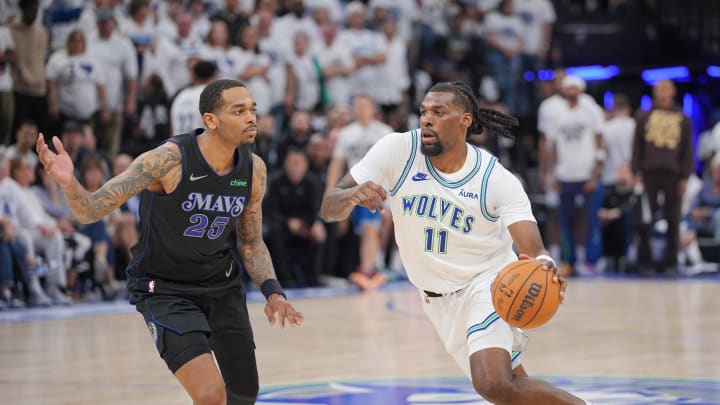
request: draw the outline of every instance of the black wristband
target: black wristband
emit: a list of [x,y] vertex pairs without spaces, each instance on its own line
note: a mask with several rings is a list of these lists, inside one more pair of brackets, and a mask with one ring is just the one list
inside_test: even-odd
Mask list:
[[280,284],[276,279],[266,279],[260,287],[262,293],[266,299],[269,299],[270,295],[274,294],[278,294],[283,296],[283,297],[287,298],[287,297]]

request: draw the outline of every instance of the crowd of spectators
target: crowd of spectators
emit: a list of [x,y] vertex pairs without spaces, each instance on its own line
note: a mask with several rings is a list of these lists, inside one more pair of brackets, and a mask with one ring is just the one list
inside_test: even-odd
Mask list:
[[[197,104],[204,85],[220,77],[244,80],[257,102],[258,126],[255,151],[265,162],[270,173],[265,201],[265,235],[280,281],[288,287],[321,286],[349,280],[373,288],[401,275],[388,214],[329,224],[318,216],[322,194],[383,135],[417,127],[416,106],[432,82],[463,79],[479,92],[481,103],[523,117],[538,117],[537,136],[509,141],[478,133],[470,141],[490,150],[523,179],[539,211],[560,212],[560,231],[553,234],[553,220],[542,222],[547,241],[556,245],[567,274],[599,271],[600,264],[609,271],[652,271],[651,243],[660,232],[668,235],[662,271],[669,272],[684,253],[694,264],[705,263],[696,248],[698,237],[720,238],[720,180],[720,161],[709,151],[707,179],[681,213],[680,199],[693,172],[686,164],[693,151],[685,136],[689,122],[674,108],[672,82],[656,86],[657,109],[640,117],[649,124],[635,125],[633,104],[619,95],[613,108],[604,111],[585,91],[583,80],[556,71],[554,84],[525,80],[522,72],[544,68],[551,49],[555,11],[551,0],[370,0],[366,2],[337,0],[18,0],[13,7],[0,7],[0,231],[0,307],[39,306],[121,297],[130,248],[137,240],[138,198],[131,199],[113,214],[93,224],[75,224],[58,186],[44,174],[33,149],[38,133],[61,138],[75,165],[80,183],[92,192],[110,177],[125,170],[133,158],[173,135],[203,126]],[[576,253],[576,207],[585,206],[585,248]],[[641,241],[637,269],[629,264],[636,233]],[[667,168],[646,164],[659,149]],[[669,172],[673,184],[659,181]],[[652,193],[640,193],[643,184]]]

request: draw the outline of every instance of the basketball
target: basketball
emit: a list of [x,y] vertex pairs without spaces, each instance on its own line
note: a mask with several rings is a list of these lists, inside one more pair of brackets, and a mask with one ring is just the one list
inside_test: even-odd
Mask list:
[[491,290],[493,304],[499,316],[513,326],[528,329],[538,327],[548,322],[558,309],[560,302],[560,285],[552,281],[553,273],[543,269],[544,261],[540,260],[520,260],[506,265],[497,275]]

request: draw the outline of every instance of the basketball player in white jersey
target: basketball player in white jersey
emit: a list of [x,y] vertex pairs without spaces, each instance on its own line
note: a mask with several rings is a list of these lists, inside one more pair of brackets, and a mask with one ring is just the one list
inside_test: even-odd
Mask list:
[[[493,309],[490,291],[492,282],[502,267],[518,259],[513,247],[513,241],[522,260],[532,257],[546,261],[545,270],[554,272],[553,282],[560,283],[562,297],[567,283],[559,277],[554,262],[545,249],[532,213],[529,200],[519,181],[490,154],[467,143],[467,136],[482,129],[510,136],[508,127],[518,125],[516,120],[493,110],[480,109],[471,88],[462,82],[445,82],[434,85],[427,93],[420,107],[421,128],[407,133],[393,133],[382,138],[323,199],[321,213],[326,220],[345,219],[356,205],[361,205],[378,211],[389,194],[397,244],[410,280],[420,290],[424,310],[431,320],[446,348],[473,383],[475,390],[488,401],[497,404],[585,404],[583,400],[540,380],[529,378],[518,358],[526,340],[524,333],[503,321]],[[382,184],[392,187],[386,192]]]
[[191,69],[191,77],[192,85],[181,90],[176,96],[172,103],[170,112],[171,130],[171,134],[178,134],[189,133],[197,128],[205,128],[202,117],[197,107],[199,103],[201,93],[208,84],[216,80],[217,76],[217,67],[214,62],[200,60],[195,62]]

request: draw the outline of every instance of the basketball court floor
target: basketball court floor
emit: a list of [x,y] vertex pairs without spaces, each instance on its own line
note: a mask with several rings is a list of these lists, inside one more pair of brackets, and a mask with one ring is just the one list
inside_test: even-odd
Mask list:
[[[529,331],[530,342],[521,359],[530,374],[550,381],[597,404],[720,404],[720,276],[672,280],[588,278],[571,279],[566,302],[547,325]],[[423,313],[417,291],[401,282],[375,292],[362,293],[349,289],[291,291],[291,298],[307,319],[304,326],[282,330],[267,324],[259,294],[252,291],[249,306],[256,337],[258,363],[262,387],[258,404],[393,405],[485,404],[444,350]],[[141,316],[125,302],[0,312],[0,404],[190,404],[190,400],[159,358]]]

